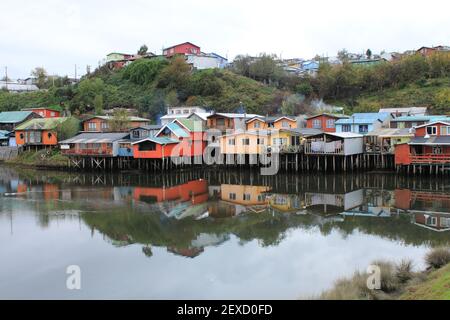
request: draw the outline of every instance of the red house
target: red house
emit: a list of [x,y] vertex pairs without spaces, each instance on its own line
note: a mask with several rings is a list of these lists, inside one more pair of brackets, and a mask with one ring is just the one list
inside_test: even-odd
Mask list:
[[177,119],[172,122],[162,127],[155,137],[151,137],[132,143],[133,147],[133,157],[137,158],[160,159],[170,157],[187,157],[202,156],[207,143],[204,138],[202,123],[199,121],[184,119],[181,120]]
[[200,47],[193,44],[189,42],[187,42],[176,45],[163,49],[163,55],[167,57],[171,57],[177,54],[184,55],[188,54],[192,54],[196,55],[201,53]]
[[44,108],[46,107],[41,107],[43,108],[30,108],[22,109],[22,111],[31,111],[39,115],[44,118],[55,118],[60,117],[61,112],[50,107]]
[[312,129],[318,129],[323,131],[332,133],[336,132],[335,126],[335,122],[340,119],[344,118],[348,118],[348,116],[341,115],[337,115],[331,114],[324,113],[316,115],[310,117],[306,119],[307,124],[306,127]]
[[434,121],[436,122],[429,123],[415,127],[415,134],[409,143],[397,145],[395,149],[395,161],[396,165],[425,164],[433,165],[442,164],[450,164],[450,123],[443,121]]

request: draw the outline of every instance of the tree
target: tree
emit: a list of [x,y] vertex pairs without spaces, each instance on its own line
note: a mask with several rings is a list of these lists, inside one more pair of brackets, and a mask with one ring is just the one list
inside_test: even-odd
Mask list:
[[97,94],[94,99],[94,103],[93,101],[95,113],[97,115],[102,115],[103,113],[103,106],[104,104],[103,97],[101,94]]
[[31,71],[31,76],[35,78],[36,78],[36,85],[40,88],[41,88],[45,87],[47,81],[48,75],[46,70],[42,67],[36,67],[35,69]]
[[178,105],[179,103],[179,102],[176,91],[174,90],[172,90],[166,95],[165,102],[169,107],[173,107]]
[[299,95],[290,95],[285,99],[283,100],[281,109],[283,114],[286,115],[293,115],[297,114],[299,109],[301,105],[304,101],[304,97],[303,97]]
[[338,51],[337,55],[339,60],[343,62],[349,60],[349,55],[348,51],[344,48],[339,51]]
[[372,51],[369,49],[367,49],[366,54],[367,58],[370,59],[371,59],[372,55]]
[[297,93],[306,96],[304,97],[308,97],[313,94],[313,89],[310,83],[308,82],[304,82],[297,85],[295,89]]
[[119,132],[126,131],[130,128],[129,127],[130,122],[129,115],[126,109],[120,109],[115,111],[113,117],[109,121],[110,127],[112,131]]
[[180,56],[174,57],[167,66],[163,68],[159,75],[158,84],[156,85],[160,88],[177,89],[183,89],[188,85],[188,81],[191,73],[191,67],[186,62],[184,57]]
[[139,85],[143,85],[148,84],[154,80],[161,71],[169,63],[164,59],[140,59],[135,61],[125,68],[123,78],[128,79],[132,82]]
[[87,110],[91,110],[94,104],[94,100],[97,95],[103,95],[106,89],[106,87],[103,80],[99,78],[89,78],[81,81],[75,91],[75,95],[71,102],[71,110],[79,109],[80,112],[84,112]]
[[143,44],[139,49],[137,53],[138,55],[142,55],[141,56],[146,54],[148,50],[148,49],[147,45]]
[[435,110],[433,111],[445,112],[443,113],[448,113],[448,109],[450,105],[450,88],[443,88],[436,93],[434,100],[435,106]]
[[80,128],[80,122],[77,118],[73,117],[69,117],[68,119],[58,125],[56,129],[58,140],[62,141],[70,138],[74,136],[79,132]]

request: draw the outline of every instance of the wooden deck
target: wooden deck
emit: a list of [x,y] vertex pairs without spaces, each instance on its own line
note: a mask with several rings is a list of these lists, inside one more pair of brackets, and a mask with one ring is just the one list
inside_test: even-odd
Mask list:
[[412,164],[450,164],[450,155],[446,154],[424,154],[422,155],[411,155],[410,158]]

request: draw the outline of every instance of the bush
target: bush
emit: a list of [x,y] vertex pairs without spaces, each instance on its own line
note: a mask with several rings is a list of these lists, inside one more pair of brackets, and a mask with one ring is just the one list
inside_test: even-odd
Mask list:
[[436,248],[427,254],[425,259],[427,264],[429,268],[434,268],[438,269],[447,264],[450,263],[450,250],[447,248],[439,247],[441,248]]
[[413,278],[413,271],[412,273],[413,264],[411,260],[402,260],[396,267],[396,272],[395,274],[397,278],[400,283],[405,283]]

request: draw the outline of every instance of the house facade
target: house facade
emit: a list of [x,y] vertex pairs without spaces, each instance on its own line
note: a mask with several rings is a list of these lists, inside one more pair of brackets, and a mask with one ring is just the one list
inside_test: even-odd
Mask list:
[[15,134],[16,144],[19,146],[56,146],[58,143],[58,138],[57,127],[64,124],[64,123],[68,118],[59,117],[61,118],[40,118],[32,119],[22,124],[15,129]]
[[189,42],[179,44],[163,49],[163,55],[167,57],[171,57],[175,55],[185,55],[192,54],[196,55],[201,53],[200,47],[194,44]]
[[80,157],[84,156],[105,157],[115,157],[119,156],[119,142],[129,138],[129,133],[112,133],[93,132],[89,133],[82,133],[69,139],[62,141],[59,143],[61,151],[63,155]]
[[3,130],[11,132],[15,130],[16,127],[32,119],[37,118],[41,118],[41,116],[31,111],[10,111],[6,112],[0,112],[0,130]]
[[22,111],[31,111],[39,115],[44,118],[56,118],[61,116],[61,112],[55,109],[51,108],[28,108],[26,109],[22,109]]
[[[110,132],[114,131],[111,123],[115,117],[107,116],[94,116],[90,118],[82,121],[83,131],[88,132]],[[148,125],[151,120],[143,118],[132,116],[128,117],[128,129],[135,128]]]
[[341,115],[337,115],[325,113],[320,114],[316,115],[306,118],[306,128],[314,129],[318,129],[323,131],[326,132],[336,132],[336,124],[335,126],[336,121],[340,120],[341,119],[346,119],[349,117],[347,116]]
[[362,134],[366,134],[374,130],[379,129],[385,127],[389,127],[390,121],[392,117],[390,113],[355,113],[348,118],[340,119],[335,122],[336,129],[336,133],[343,133],[348,132]]

